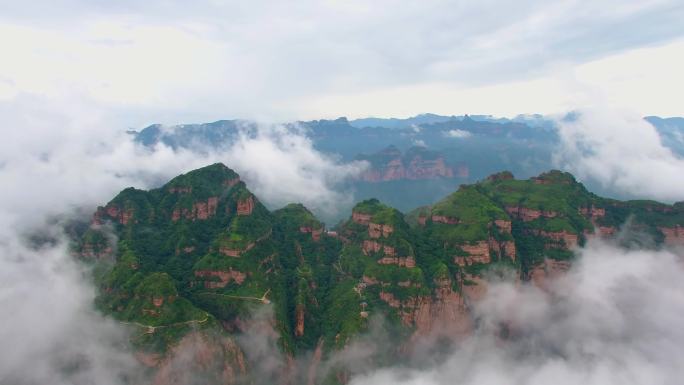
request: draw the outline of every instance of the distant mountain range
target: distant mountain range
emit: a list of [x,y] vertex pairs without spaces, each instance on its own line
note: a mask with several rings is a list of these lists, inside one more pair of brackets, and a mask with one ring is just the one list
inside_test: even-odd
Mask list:
[[[553,167],[552,155],[559,143],[556,121],[541,115],[520,115],[511,119],[480,115],[446,116],[431,114],[424,114],[409,118],[370,118],[351,120],[344,118],[284,123],[285,127],[298,132],[304,132],[312,141],[316,149],[326,154],[334,155],[344,161],[367,160],[371,168],[357,180],[349,182],[359,199],[375,197],[386,201],[402,210],[431,203],[461,183],[478,181],[499,170],[506,169],[523,178],[530,177]],[[222,120],[211,123],[169,126],[151,125],[138,132],[132,131],[136,141],[147,146],[163,143],[174,148],[187,148],[202,151],[230,146],[241,135],[256,135],[257,126],[255,122],[243,120]],[[645,119],[657,129],[664,145],[680,156],[684,156],[684,117],[664,118],[650,116]],[[601,186],[588,184],[592,188],[611,195],[616,192],[601,190]]]

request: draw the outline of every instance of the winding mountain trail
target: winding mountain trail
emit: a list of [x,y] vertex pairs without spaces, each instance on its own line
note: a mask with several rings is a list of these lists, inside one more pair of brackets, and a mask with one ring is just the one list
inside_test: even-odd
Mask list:
[[184,325],[195,324],[201,324],[205,322],[209,319],[209,314],[205,312],[205,318],[201,320],[192,320],[174,323],[173,324],[154,326],[150,325],[146,325],[136,322],[130,322],[120,321],[121,324],[131,325],[147,329],[144,334],[150,334],[154,333],[157,329],[166,328]]
[[270,299],[266,298],[269,293],[271,289],[268,289],[261,298],[244,296],[239,296],[223,294],[215,293],[204,293],[201,295],[209,295],[218,296],[237,299],[252,300],[258,301],[264,304],[270,304]]

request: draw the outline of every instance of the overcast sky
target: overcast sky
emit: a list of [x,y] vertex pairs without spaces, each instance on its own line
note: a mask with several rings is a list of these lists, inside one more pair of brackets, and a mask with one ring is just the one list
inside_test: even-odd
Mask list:
[[36,98],[48,103],[80,103],[105,112],[120,124],[137,128],[153,122],[172,123],[207,121],[235,117],[274,120],[378,116],[405,116],[425,112],[448,114],[479,113],[509,116],[521,113],[555,113],[592,104],[597,99],[647,115],[683,115],[680,92],[684,87],[684,4],[680,1],[534,1],[430,1],[235,1],[201,0],[191,2],[162,0],[113,2],[76,0],[20,1],[0,0],[0,102]]

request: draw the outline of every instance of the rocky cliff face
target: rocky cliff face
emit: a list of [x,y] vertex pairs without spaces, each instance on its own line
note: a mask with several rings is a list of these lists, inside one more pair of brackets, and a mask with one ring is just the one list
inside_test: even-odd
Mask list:
[[424,148],[415,147],[410,149],[404,154],[395,147],[391,146],[378,153],[371,155],[364,155],[356,157],[359,160],[367,160],[370,164],[370,168],[361,175],[361,180],[368,182],[376,182],[402,180],[413,180],[460,177],[463,178],[468,178],[468,169],[464,166],[459,166],[456,173],[452,167],[447,165],[442,155],[438,153],[430,151]]
[[[397,360],[423,338],[461,339],[477,327],[472,308],[487,295],[489,275],[503,273],[547,290],[550,280],[571,268],[574,250],[593,237],[612,237],[628,218],[663,247],[679,247],[684,244],[684,206],[641,201],[621,202],[592,195],[569,174],[553,171],[528,180],[517,180],[509,173],[499,173],[475,185],[463,186],[440,202],[406,215],[373,199],[357,203],[348,219],[331,232],[301,204],[292,204],[270,213],[230,168],[214,165],[179,176],[160,188],[149,191],[126,189],[94,213],[91,225],[80,240],[75,254],[88,259],[113,261],[99,279],[98,308],[135,329],[133,343],[141,362],[150,367],[155,384],[186,383],[190,373],[221,383],[239,383],[250,380],[250,368],[259,368],[260,362],[250,362],[233,335],[244,332],[252,315],[270,309],[266,324],[283,357],[282,374],[272,380],[277,383],[313,383],[348,379],[351,368],[339,367],[323,379],[315,367],[332,352],[346,349],[366,331],[375,314],[387,320],[386,328],[396,334],[398,348],[368,359]],[[313,351],[310,365],[295,365],[295,358]]]

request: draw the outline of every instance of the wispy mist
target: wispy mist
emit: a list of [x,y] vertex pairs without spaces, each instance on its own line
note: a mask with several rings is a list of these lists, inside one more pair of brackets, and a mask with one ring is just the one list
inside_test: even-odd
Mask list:
[[555,161],[560,167],[573,173],[580,178],[592,180],[613,191],[637,197],[673,201],[684,199],[684,181],[681,177],[684,161],[663,144],[655,128],[640,116],[632,112],[607,107],[602,109],[590,109],[580,110],[570,119],[558,120],[559,133],[561,141],[559,152],[555,154]]
[[680,361],[684,351],[684,332],[681,327],[684,317],[684,283],[681,279],[684,269],[681,257],[667,251],[625,250],[611,244],[591,242],[586,249],[579,250],[578,260],[567,274],[552,283],[547,293],[531,285],[501,282],[491,284],[486,298],[474,308],[479,325],[475,334],[454,349],[447,359],[416,369],[410,359],[396,367],[379,370],[369,375],[354,378],[351,384],[476,384],[480,385],[513,384],[679,384],[684,373]]
[[[0,383],[77,383],[119,384],[137,378],[141,372],[131,353],[127,333],[120,324],[102,317],[92,308],[96,289],[91,285],[91,273],[70,255],[67,237],[62,232],[63,222],[72,219],[87,220],[97,205],[103,205],[123,188],[130,186],[141,188],[157,187],[175,175],[215,162],[221,161],[241,172],[249,187],[268,204],[277,205],[297,200],[324,210],[334,211],[338,203],[349,200],[332,188],[355,171],[355,166],[342,166],[317,152],[303,134],[268,127],[254,137],[243,136],[232,148],[203,153],[172,149],[161,145],[151,150],[138,145],[118,127],[111,127],[100,109],[76,99],[63,106],[41,98],[27,97],[0,104],[0,112],[5,116],[3,138],[0,144],[0,238],[0,321],[3,326],[0,330]],[[28,236],[37,234],[50,242],[32,242]]]

